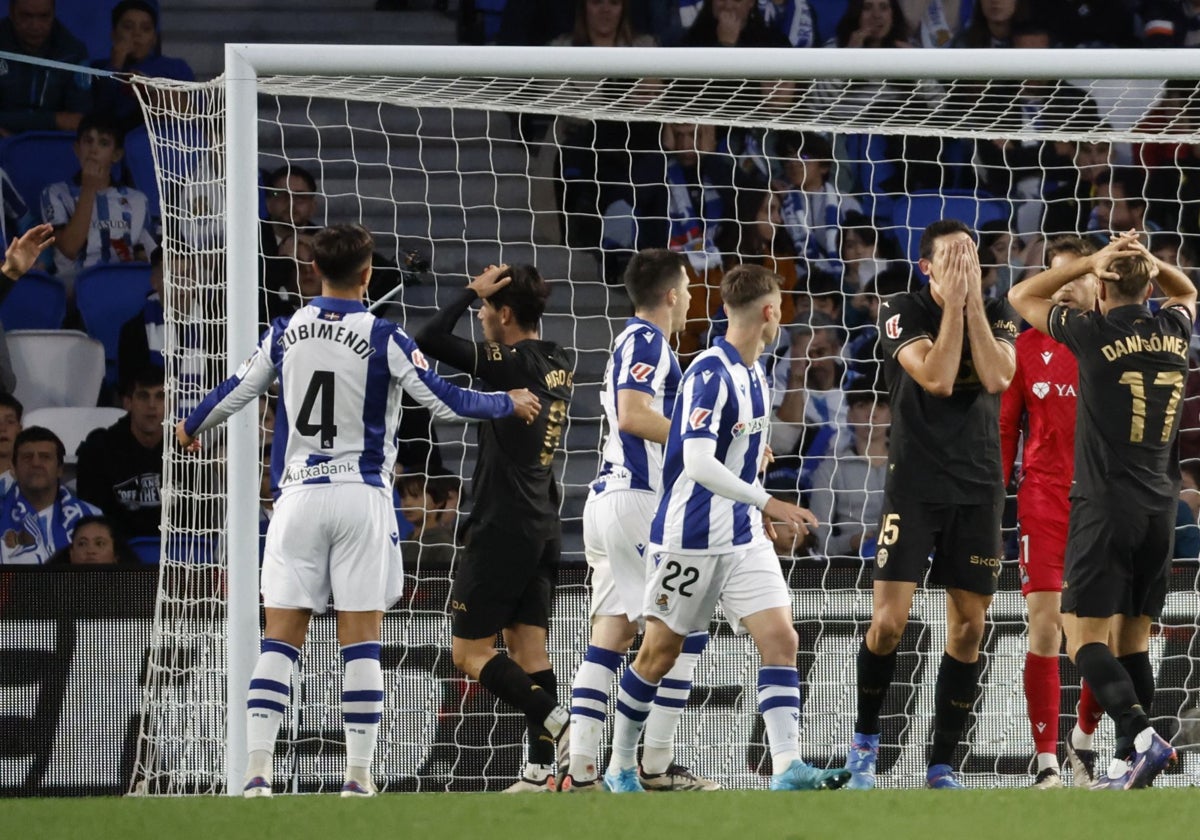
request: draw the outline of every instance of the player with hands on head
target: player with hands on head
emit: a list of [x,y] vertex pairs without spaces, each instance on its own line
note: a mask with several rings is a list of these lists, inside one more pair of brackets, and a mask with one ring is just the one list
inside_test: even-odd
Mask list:
[[[1014,308],[1035,328],[1065,345],[1079,360],[1079,406],[1075,442],[1075,465],[1062,591],[1063,628],[1068,652],[1103,709],[1115,721],[1118,739],[1113,761],[1092,788],[1143,788],[1178,759],[1175,749],[1153,729],[1148,715],[1154,695],[1154,675],[1148,652],[1150,631],[1165,602],[1173,548],[1180,473],[1176,440],[1197,296],[1195,285],[1182,271],[1154,256],[1140,242],[1137,230],[1129,230],[1089,257],[1047,269],[1013,288],[1009,296]],[[1080,312],[1053,300],[1059,289],[1089,272],[1100,279],[1099,311]],[[1145,305],[1156,282],[1168,298],[1155,314]]]
[[249,359],[175,427],[179,445],[195,451],[199,436],[266,393],[277,379],[281,384],[272,448],[271,486],[277,498],[268,530],[262,571],[265,635],[250,685],[247,713],[248,761],[243,796],[270,796],[275,742],[288,698],[292,670],[304,641],[311,613],[324,611],[332,594],[345,669],[343,699],[347,760],[343,797],[374,795],[371,768],[385,696],[379,652],[382,614],[402,593],[403,575],[390,486],[403,390],[442,420],[491,419],[519,413],[525,423],[541,409],[537,398],[527,391],[482,394],[455,387],[437,376],[411,338],[401,328],[366,311],[362,297],[371,277],[372,237],[360,224],[342,224],[322,229],[313,239],[315,265],[322,278],[322,294],[291,316],[274,321]]
[[[1029,636],[1023,678],[1031,733],[1036,747],[1036,776],[1033,787],[1043,789],[1062,787],[1057,754],[1061,685],[1059,655],[1062,643],[1061,595],[1070,506],[1069,493],[1074,472],[1074,447],[1078,385],[1078,366],[1074,356],[1058,342],[1036,329],[1024,331],[1016,341],[1017,369],[1012,383],[1002,396],[1000,426],[1005,484],[1009,485],[1019,449],[1022,454],[1017,496],[1020,584],[1027,605]],[[1086,682],[1082,683],[1076,725],[1065,741],[1074,786],[1084,787],[1094,782],[1093,732],[1103,712]],[[1094,310],[1100,281],[1092,274],[1082,274],[1053,293],[1053,302],[1084,312]],[[1046,246],[1047,262],[1052,269],[1093,254],[1097,248],[1088,240],[1070,234],[1052,239]]]
[[853,773],[850,789],[875,787],[883,705],[894,676],[897,654],[917,586],[926,578],[927,564],[932,553],[928,581],[946,588],[947,644],[940,662],[934,696],[934,731],[926,778],[929,788],[963,788],[951,764],[978,689],[978,661],[987,610],[997,585],[1002,559],[1001,518],[1005,496],[998,433],[999,398],[1015,372],[1016,318],[1004,300],[983,300],[977,249],[971,229],[958,220],[940,220],[924,228],[919,246],[919,269],[930,278],[926,288],[893,296],[881,303],[879,329],[892,415],[887,475],[874,567],[872,620],[857,656],[857,719],[845,766]]
[[639,792],[644,789],[637,772],[635,747],[653,702],[691,633],[707,630],[718,601],[735,632],[750,632],[761,656],[757,693],[772,756],[771,790],[838,789],[851,777],[845,769],[821,770],[802,761],[798,744],[800,693],[796,661],[798,641],[792,622],[791,595],[763,523],[764,515],[790,523],[806,533],[817,525],[810,511],[769,496],[758,477],[765,456],[771,406],[768,381],[758,359],[779,333],[781,293],[779,276],[758,265],[739,265],[723,275],[720,292],[730,317],[727,335],[695,359],[684,375],[671,414],[659,500],[646,553],[653,565],[644,594],[645,637],[635,661],[624,671],[619,684],[611,759],[603,781],[611,792]]
[[[450,593],[452,620],[452,655],[455,666],[500,698],[525,713],[527,724],[527,762],[520,779],[507,789],[510,793],[556,791],[559,775],[565,775],[569,710],[557,702],[557,680],[548,655],[548,632],[561,549],[560,491],[554,472],[554,460],[561,443],[573,386],[573,364],[561,346],[540,338],[540,324],[551,289],[534,266],[491,266],[470,281],[466,289],[435,313],[415,338],[424,352],[495,387],[526,387],[539,396],[541,411],[531,424],[502,419],[479,425],[478,459],[472,481],[473,506],[468,519],[466,542]],[[476,299],[483,301],[477,313],[485,341],[475,342],[454,335],[455,325]],[[502,634],[506,651],[496,650],[496,634]]]

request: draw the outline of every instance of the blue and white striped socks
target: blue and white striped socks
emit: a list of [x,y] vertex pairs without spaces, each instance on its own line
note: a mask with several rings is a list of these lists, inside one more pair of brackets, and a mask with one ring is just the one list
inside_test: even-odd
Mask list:
[[623,657],[616,652],[589,644],[584,659],[576,673],[572,688],[570,750],[570,774],[576,782],[594,780],[598,775],[598,758],[610,691]]
[[764,666],[759,669],[758,692],[759,709],[763,716],[771,755],[774,775],[783,772],[796,760],[800,758],[798,744],[800,701],[799,678],[796,667],[778,666]]
[[671,670],[666,674],[661,682],[645,725],[644,746],[642,758],[642,768],[646,774],[657,774],[666,772],[674,758],[675,735],[690,694],[695,670],[700,655],[708,644],[709,636],[708,632],[697,632],[688,635],[683,642],[682,650]]
[[289,700],[292,669],[299,655],[299,649],[278,640],[265,638],[261,644],[260,653],[249,687],[247,707],[247,746],[249,751],[248,778],[259,776],[271,781],[273,756],[279,728]]
[[621,683],[617,691],[617,716],[613,723],[612,758],[607,762],[610,770],[631,770],[637,767],[637,743],[650,711],[650,706],[658,689],[658,684],[645,682],[631,664],[621,676]]
[[377,642],[363,642],[341,648],[345,667],[342,697],[348,773],[350,768],[370,768],[376,746],[384,699],[383,679],[380,661],[381,644]]

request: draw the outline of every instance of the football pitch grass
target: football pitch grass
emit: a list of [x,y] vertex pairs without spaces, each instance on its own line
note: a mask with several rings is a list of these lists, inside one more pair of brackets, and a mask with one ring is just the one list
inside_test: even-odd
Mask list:
[[790,793],[759,791],[625,795],[394,794],[371,799],[342,800],[335,795],[277,796],[269,800],[204,797],[174,798],[0,799],[0,836],[19,838],[154,838],[215,840],[320,837],[338,840],[362,838],[451,838],[455,840],[531,840],[538,838],[590,840],[729,838],[733,840],[783,840],[817,838],[837,840],[960,840],[1064,838],[1194,838],[1200,821],[1200,788],[1178,788],[1124,792],[1044,791],[1021,789],[956,791],[899,791]]

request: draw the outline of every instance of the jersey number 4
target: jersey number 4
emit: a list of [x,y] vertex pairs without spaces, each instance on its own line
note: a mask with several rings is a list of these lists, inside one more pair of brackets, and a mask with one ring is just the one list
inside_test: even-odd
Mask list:
[[[332,449],[338,429],[335,421],[335,377],[332,371],[318,370],[313,373],[295,422],[295,428],[298,433],[307,437],[320,436],[320,449]],[[319,399],[319,415],[314,423],[313,411],[318,408]]]

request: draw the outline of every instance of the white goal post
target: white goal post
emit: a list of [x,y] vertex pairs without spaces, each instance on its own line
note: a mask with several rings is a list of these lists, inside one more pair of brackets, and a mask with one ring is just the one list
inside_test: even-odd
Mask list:
[[[1200,56],[1191,50],[774,50],[546,48],[228,44],[223,85],[205,87],[217,159],[213,184],[224,178],[223,237],[205,254],[224,263],[223,354],[230,373],[250,355],[258,336],[261,96],[292,95],[401,106],[614,121],[709,122],[722,126],[922,138],[1112,141],[1119,143],[1200,142],[1200,134],[1188,125],[1136,128],[1163,79],[1200,79]],[[225,495],[214,564],[224,569],[224,607],[211,615],[223,624],[218,669],[225,673],[223,743],[209,743],[208,757],[183,759],[190,767],[175,780],[161,739],[186,737],[163,731],[169,720],[155,716],[161,688],[146,687],[134,789],[150,792],[239,792],[245,764],[245,702],[259,637],[258,561],[259,433],[254,414],[246,411],[231,419],[224,440],[224,476],[214,485]],[[1105,103],[1110,122],[1100,127],[1024,126],[1005,121],[1003,97],[1011,79],[1090,80],[1088,89]],[[149,112],[172,114],[169,94],[186,96],[202,87],[146,80],[138,93]],[[153,651],[164,674],[172,670],[168,652],[173,617],[160,601]],[[629,89],[615,96],[585,82],[613,78],[667,80],[650,91]],[[165,217],[171,216],[169,167],[158,159]],[[157,154],[170,145],[153,113],[148,120]],[[168,288],[168,322],[188,319]],[[164,504],[166,534],[176,527],[170,504]],[[860,597],[847,610],[861,621],[865,604]],[[211,765],[215,754],[224,756],[220,776]],[[1014,702],[1011,714],[1020,718],[1024,702]],[[750,106],[740,96],[749,90],[756,94]],[[168,346],[168,355],[186,353],[186,348]],[[571,673],[559,673],[560,686],[567,686]],[[177,244],[168,232],[168,256]]]

